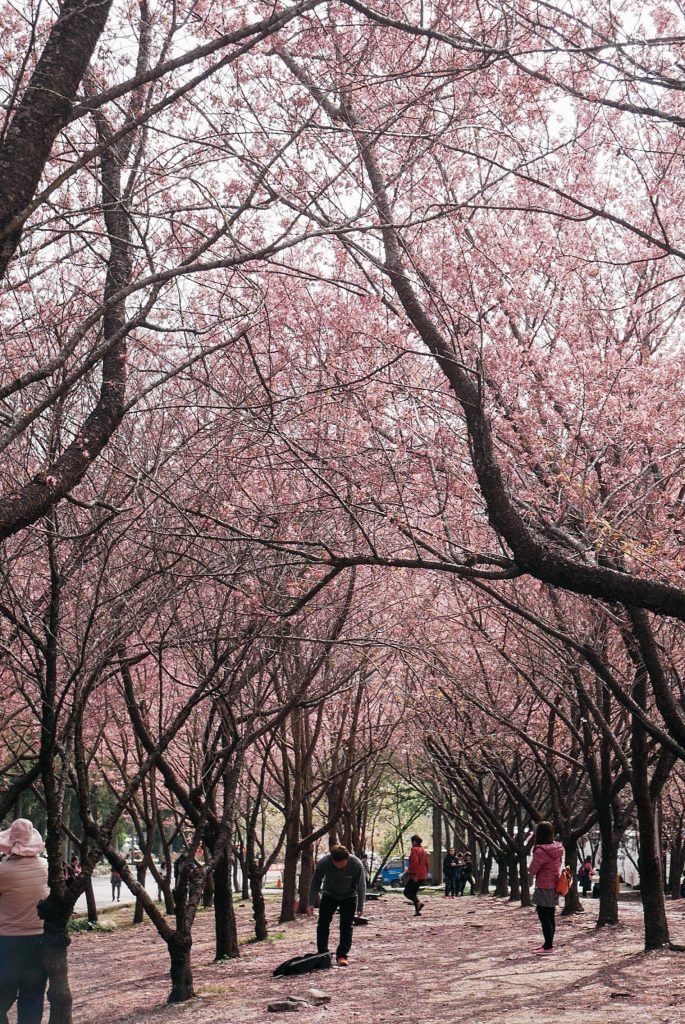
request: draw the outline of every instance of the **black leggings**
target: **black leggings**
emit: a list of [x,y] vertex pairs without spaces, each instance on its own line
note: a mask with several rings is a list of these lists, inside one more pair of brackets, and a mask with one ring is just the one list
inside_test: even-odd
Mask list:
[[537,912],[542,928],[544,939],[544,949],[550,949],[553,947],[553,943],[555,932],[555,907],[547,907],[537,906]]
[[418,911],[419,902],[418,895],[420,887],[422,883],[418,880],[410,880],[405,884],[404,893],[405,898],[412,902],[416,910]]

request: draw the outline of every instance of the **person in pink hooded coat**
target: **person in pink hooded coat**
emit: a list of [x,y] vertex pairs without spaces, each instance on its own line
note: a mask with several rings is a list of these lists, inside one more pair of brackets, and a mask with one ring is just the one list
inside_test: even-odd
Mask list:
[[529,874],[535,878],[535,889],[532,900],[536,906],[543,933],[544,944],[533,951],[537,954],[546,955],[553,953],[555,927],[555,909],[558,902],[556,887],[560,876],[563,853],[563,845],[554,839],[554,831],[551,822],[543,821],[537,824],[535,835],[533,855],[529,868]]
[[42,956],[43,924],[37,913],[37,904],[48,896],[47,863],[40,856],[44,849],[44,843],[39,833],[28,819],[20,818],[14,821],[9,829],[0,832],[0,853],[5,857],[0,863],[0,1024],[7,1024],[7,1011],[17,1001],[17,1024],[40,1024],[47,978]]

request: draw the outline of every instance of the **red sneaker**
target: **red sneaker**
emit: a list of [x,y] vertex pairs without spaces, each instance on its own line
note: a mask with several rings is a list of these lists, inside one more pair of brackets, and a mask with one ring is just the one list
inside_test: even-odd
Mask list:
[[340,956],[342,955],[336,957],[336,962],[338,966],[343,967],[348,967],[348,960],[346,956]]

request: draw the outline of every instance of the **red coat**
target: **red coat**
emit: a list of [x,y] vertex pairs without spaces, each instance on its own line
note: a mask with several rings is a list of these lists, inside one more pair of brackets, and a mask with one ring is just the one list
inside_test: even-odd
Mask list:
[[420,846],[412,846],[409,858],[409,866],[408,868],[410,879],[414,881],[423,881],[428,877],[429,871],[429,865],[428,856],[424,848]]

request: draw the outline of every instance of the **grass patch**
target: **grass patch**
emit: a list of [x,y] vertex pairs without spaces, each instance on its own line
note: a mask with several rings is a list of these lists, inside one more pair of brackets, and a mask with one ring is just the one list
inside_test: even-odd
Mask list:
[[99,922],[95,923],[89,921],[85,918],[73,918],[69,920],[67,928],[68,933],[91,933],[89,932],[110,933],[115,931],[114,925],[108,924],[103,924]]

